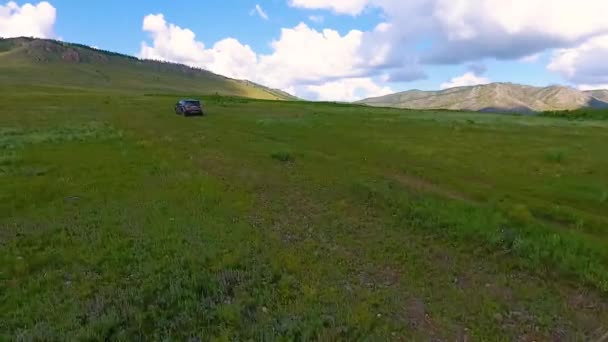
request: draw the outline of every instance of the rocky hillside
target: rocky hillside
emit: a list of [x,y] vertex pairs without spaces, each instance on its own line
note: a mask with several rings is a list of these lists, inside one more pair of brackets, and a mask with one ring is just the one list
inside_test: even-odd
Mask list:
[[602,89],[600,90],[596,90],[586,91],[585,93],[589,94],[598,100],[608,103],[608,90]]
[[10,39],[0,39],[0,86],[35,85],[71,88],[103,89],[121,91],[202,94],[214,94],[239,96],[262,99],[283,100],[296,99],[292,95],[248,81],[231,79],[202,69],[198,69],[178,64],[147,60],[141,60],[135,57],[97,49],[83,45],[50,40],[27,38],[14,38]]
[[585,92],[562,86],[537,87],[507,83],[494,83],[492,84],[453,88],[440,91],[426,91],[414,90],[373,98],[366,99],[358,102],[364,104],[375,106],[418,109],[442,109],[499,112],[535,112],[557,110],[570,110],[589,107],[598,108],[608,107],[608,91],[602,90]]

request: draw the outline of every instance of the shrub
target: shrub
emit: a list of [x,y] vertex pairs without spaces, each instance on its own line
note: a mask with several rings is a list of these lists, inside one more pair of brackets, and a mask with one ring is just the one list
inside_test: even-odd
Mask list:
[[279,151],[277,152],[273,152],[271,155],[272,158],[281,162],[285,162],[284,163],[288,162],[292,162],[296,159],[295,158],[291,152],[285,151]]
[[608,191],[603,191],[600,197],[600,203],[604,203],[608,202]]
[[541,113],[540,116],[568,119],[569,120],[581,120],[585,119],[598,120],[604,120],[608,119],[608,109],[604,108],[603,109],[589,108],[584,108],[576,110],[556,111],[549,111]]
[[510,208],[510,209],[507,213],[508,217],[510,218],[513,223],[520,225],[526,225],[531,223],[534,221],[534,217],[530,211],[525,205],[521,204],[517,204]]
[[0,167],[5,166],[10,166],[18,162],[19,160],[18,155],[14,152],[7,153],[9,152],[1,154],[0,155]]
[[565,157],[564,153],[561,151],[550,151],[545,154],[545,159],[550,162],[558,163],[562,163],[564,161]]

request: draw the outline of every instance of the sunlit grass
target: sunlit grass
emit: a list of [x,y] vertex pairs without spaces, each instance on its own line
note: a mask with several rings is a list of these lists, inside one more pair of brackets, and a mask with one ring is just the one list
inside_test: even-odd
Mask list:
[[173,96],[116,96],[110,93],[66,94],[58,90],[29,97],[33,110],[20,111],[21,92],[9,93],[0,103],[0,297],[0,340],[158,339],[279,340],[427,340],[431,338],[485,340],[514,340],[532,334],[539,340],[551,340],[557,331],[567,340],[593,340],[608,317],[604,295],[608,289],[606,187],[608,160],[605,150],[606,130],[602,123],[461,113],[404,111],[317,103],[257,101],[216,96],[203,97],[209,116],[190,120],[172,114]]

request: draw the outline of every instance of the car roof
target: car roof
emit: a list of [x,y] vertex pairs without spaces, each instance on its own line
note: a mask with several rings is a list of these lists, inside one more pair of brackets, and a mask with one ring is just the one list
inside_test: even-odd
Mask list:
[[183,99],[179,101],[186,102],[191,102],[189,101],[196,102],[200,102],[200,100],[192,99]]

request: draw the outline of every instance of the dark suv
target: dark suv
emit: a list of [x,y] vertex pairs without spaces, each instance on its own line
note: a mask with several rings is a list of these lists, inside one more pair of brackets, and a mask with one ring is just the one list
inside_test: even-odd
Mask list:
[[179,101],[175,106],[175,110],[176,114],[187,116],[193,115],[197,115],[201,116],[204,115],[203,109],[200,101],[196,100],[189,99],[185,99]]

